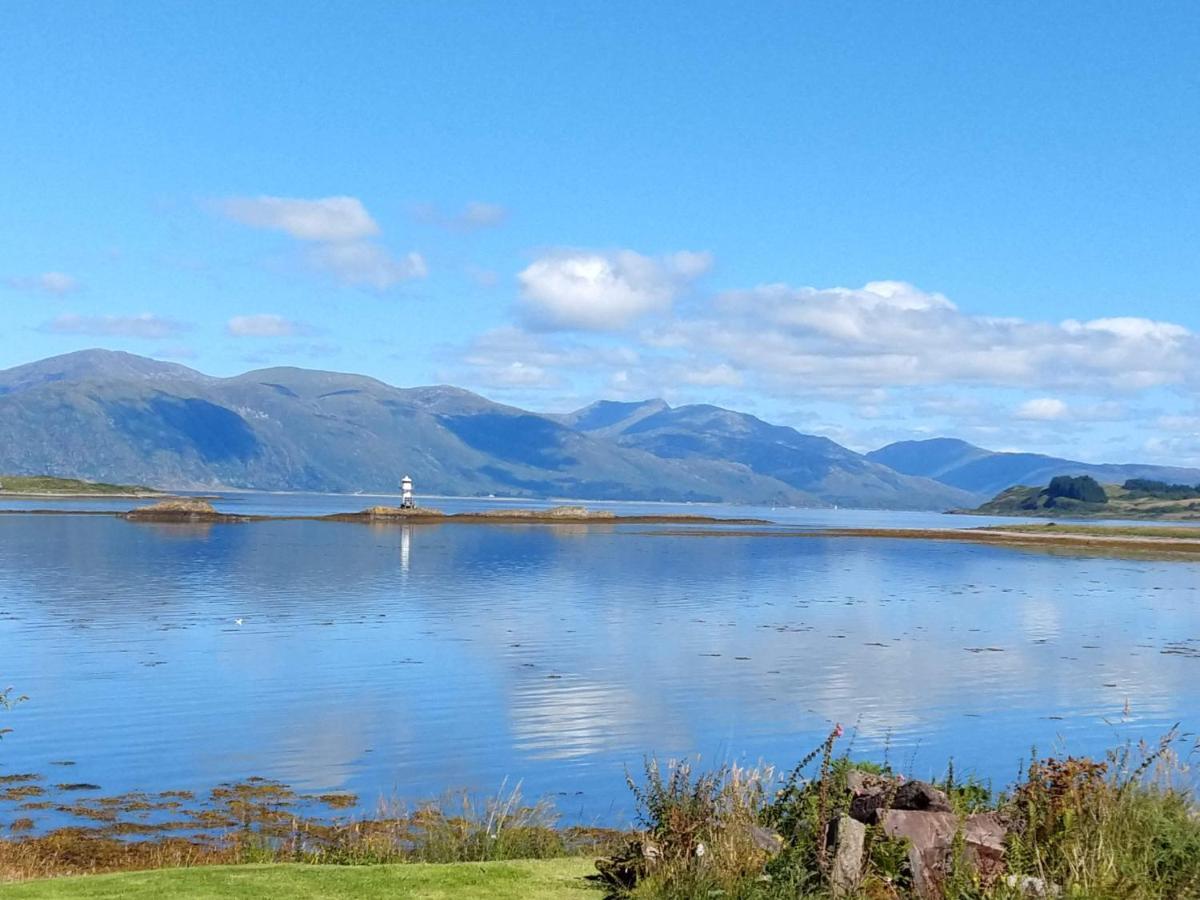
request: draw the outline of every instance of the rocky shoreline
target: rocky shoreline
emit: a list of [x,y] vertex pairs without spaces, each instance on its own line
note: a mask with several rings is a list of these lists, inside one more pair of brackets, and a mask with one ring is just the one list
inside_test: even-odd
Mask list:
[[150,506],[110,514],[132,522],[179,523],[234,523],[276,521],[318,521],[400,525],[445,524],[593,524],[770,525],[768,520],[743,518],[731,519],[692,515],[620,515],[604,510],[592,510],[577,506],[563,506],[542,510],[493,510],[478,512],[447,514],[435,509],[376,506],[357,512],[288,516],[223,513],[207,501],[195,499],[171,499]]

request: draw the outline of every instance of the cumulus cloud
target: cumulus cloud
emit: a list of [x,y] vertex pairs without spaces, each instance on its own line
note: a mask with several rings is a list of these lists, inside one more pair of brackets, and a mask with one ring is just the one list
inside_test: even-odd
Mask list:
[[853,387],[963,383],[1033,388],[1059,387],[1133,390],[1181,382],[1193,376],[1198,338],[1181,325],[1138,318],[1052,323],[966,314],[941,294],[926,292],[904,282],[872,282],[859,289],[797,287],[770,285],[718,295],[708,313],[696,319],[668,324],[649,337],[654,343],[710,356],[781,388],[809,385]]
[[309,265],[345,285],[365,287],[382,291],[408,280],[426,277],[428,268],[424,258],[414,251],[398,258],[379,243],[370,239],[380,233],[380,228],[358,198],[341,196],[313,199],[261,196],[244,198],[228,198],[217,204],[218,210],[230,219],[251,227],[279,231],[307,244],[304,256]]
[[56,271],[51,271],[36,275],[28,276],[17,276],[6,279],[5,284],[9,287],[17,290],[57,295],[61,295],[73,292],[79,289],[80,285],[77,279],[65,273]]
[[228,217],[242,224],[258,228],[281,231],[299,240],[324,242],[342,242],[359,240],[377,235],[380,229],[359,199],[346,196],[338,196],[314,199],[259,196],[225,199],[219,203],[220,210]]
[[630,250],[604,252],[559,250],[537,259],[518,275],[523,297],[521,312],[527,324],[537,330],[615,331],[623,329],[647,314],[667,311],[675,299],[688,285],[712,266],[710,254],[685,251],[661,257],[648,257]]
[[305,325],[275,314],[256,314],[232,317],[227,323],[226,330],[229,335],[240,337],[292,337],[309,333],[310,329]]
[[1069,412],[1069,408],[1065,402],[1057,398],[1042,397],[1031,399],[1021,404],[1017,409],[1015,414],[1018,419],[1033,421],[1054,421],[1066,418]]
[[[462,353],[463,379],[483,387],[510,386],[514,402],[537,404],[538,390],[552,387],[558,396],[668,397],[678,401],[744,405],[748,398],[774,397],[779,401],[830,404],[824,418],[846,415],[843,426],[857,428],[865,416],[914,415],[939,432],[971,426],[977,436],[1004,423],[1010,438],[1014,422],[1026,422],[1038,433],[1069,420],[1073,428],[1129,420],[1137,396],[1159,399],[1165,391],[1200,387],[1200,337],[1179,324],[1135,317],[1058,322],[968,314],[947,297],[900,281],[875,281],[858,288],[827,288],[768,285],[693,299],[687,317],[650,316],[639,325],[632,311],[669,309],[671,284],[664,261],[637,257],[631,267],[613,264],[611,254],[548,255],[521,274],[526,292],[525,324],[489,333]],[[672,271],[688,270],[677,260]]]
[[508,211],[503,205],[478,201],[469,202],[460,212],[453,214],[444,213],[436,205],[424,204],[414,208],[414,215],[419,222],[434,225],[456,231],[474,231],[498,226],[504,223],[508,216]]
[[85,316],[74,314],[59,315],[42,326],[42,330],[50,333],[110,337],[122,337],[146,339],[161,339],[173,337],[190,330],[191,326],[182,322],[148,313],[131,316]]

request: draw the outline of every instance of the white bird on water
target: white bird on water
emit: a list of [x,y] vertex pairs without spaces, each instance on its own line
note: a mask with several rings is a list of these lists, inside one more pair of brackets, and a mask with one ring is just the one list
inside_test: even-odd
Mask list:
[[241,618],[236,618],[234,621],[236,626],[241,626],[243,623],[243,619]]

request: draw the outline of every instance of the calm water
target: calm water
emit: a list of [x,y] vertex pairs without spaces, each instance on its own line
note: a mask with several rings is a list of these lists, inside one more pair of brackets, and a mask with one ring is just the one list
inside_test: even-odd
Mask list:
[[[308,790],[351,789],[370,807],[381,796],[424,798],[458,786],[489,791],[522,778],[528,795],[554,794],[567,816],[621,824],[630,813],[622,775],[644,756],[698,754],[710,761],[796,761],[837,721],[857,727],[857,751],[891,759],[916,776],[940,773],[952,753],[958,766],[1006,783],[1031,747],[1093,753],[1127,737],[1156,737],[1176,722],[1193,730],[1200,710],[1200,565],[1192,562],[1089,558],[967,544],[678,534],[679,529],[626,526],[386,527],[310,522],[277,522],[205,527],[134,524],[108,518],[0,516],[0,685],[12,684],[32,699],[5,719],[17,730],[0,744],[0,772],[53,771],[52,762],[73,761],[69,779],[99,783],[106,792],[195,788],[253,775],[278,778]],[[796,524],[957,524],[940,515],[758,510]],[[246,496],[221,505],[251,511],[328,511],[368,505],[374,499]]]

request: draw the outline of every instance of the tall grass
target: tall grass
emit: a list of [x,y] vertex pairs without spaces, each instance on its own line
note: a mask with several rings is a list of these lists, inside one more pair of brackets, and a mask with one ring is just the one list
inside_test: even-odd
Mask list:
[[[390,799],[368,816],[349,815],[356,799],[345,795],[304,796],[264,778],[218,787],[199,799],[183,791],[106,798],[56,799],[51,785],[20,800],[18,825],[0,843],[0,880],[122,870],[244,862],[300,862],[350,865],[417,861],[438,863],[543,858],[577,854],[606,858],[600,866],[615,894],[648,900],[719,897],[764,900],[835,897],[830,875],[836,846],[828,827],[851,805],[848,785],[855,770],[901,783],[891,769],[834,752],[842,731],[835,729],[818,747],[781,775],[769,766],[701,768],[695,761],[646,762],[638,778],[626,777],[638,807],[637,832],[562,826],[550,802],[524,800],[519,782],[488,796],[461,792],[411,806]],[[1065,897],[1093,900],[1181,900],[1200,897],[1200,816],[1192,799],[1188,750],[1174,732],[1154,744],[1125,744],[1099,760],[1063,756],[1035,757],[1001,795],[949,769],[940,784],[960,817],[993,810],[1009,824],[1005,873],[1055,887]],[[866,835],[865,870],[857,891],[835,896],[895,900],[914,896],[906,846],[871,827]],[[1015,900],[1021,892],[1001,879],[987,885],[965,865],[960,841],[943,885],[946,900]],[[75,816],[89,823],[39,834],[28,817],[45,808]],[[34,775],[6,776],[18,789],[36,782]]]
[[643,784],[627,776],[627,782],[639,805],[639,821],[647,835],[640,843],[642,863],[632,874],[640,895],[680,898],[704,896],[739,896],[742,886],[761,875],[770,856],[769,839],[760,824],[776,777],[771,767],[744,768],[732,765],[697,774],[689,760],[671,760],[664,767],[654,760],[645,761]]
[[[950,867],[940,889],[945,900],[1014,900],[1025,895],[1021,883],[1041,885],[1060,896],[1093,900],[1183,900],[1200,897],[1200,816],[1189,788],[1194,782],[1174,731],[1155,744],[1126,744],[1099,761],[1065,756],[1033,760],[1009,790],[997,796],[976,780],[959,781],[951,765],[939,787],[945,791],[960,818],[983,811],[995,812],[1009,824],[1005,877],[986,882],[967,864],[960,831],[951,850]],[[915,896],[906,845],[868,827],[864,872],[857,893],[836,890],[830,880],[831,854],[829,823],[847,810],[849,774],[856,769],[888,775],[887,768],[833,754],[837,730],[775,783],[767,770],[756,770],[751,791],[726,768],[697,774],[687,765],[669,764],[665,778],[656,762],[647,762],[644,782],[630,785],[641,809],[646,836],[661,853],[644,861],[636,884],[617,893],[645,900],[681,900],[686,897],[775,898],[906,898]],[[756,826],[771,826],[783,839],[782,851],[770,858],[746,849],[745,837]],[[700,843],[721,851],[697,853]]]
[[1076,895],[1099,898],[1200,898],[1200,816],[1187,786],[1189,767],[1176,751],[1178,742],[1174,731],[1155,745],[1129,744],[1108,753],[1104,761],[1074,758],[1049,758],[1031,763],[1023,783],[1017,784],[1007,805],[1017,823],[1010,842],[1009,859],[1011,869],[1060,885]]

